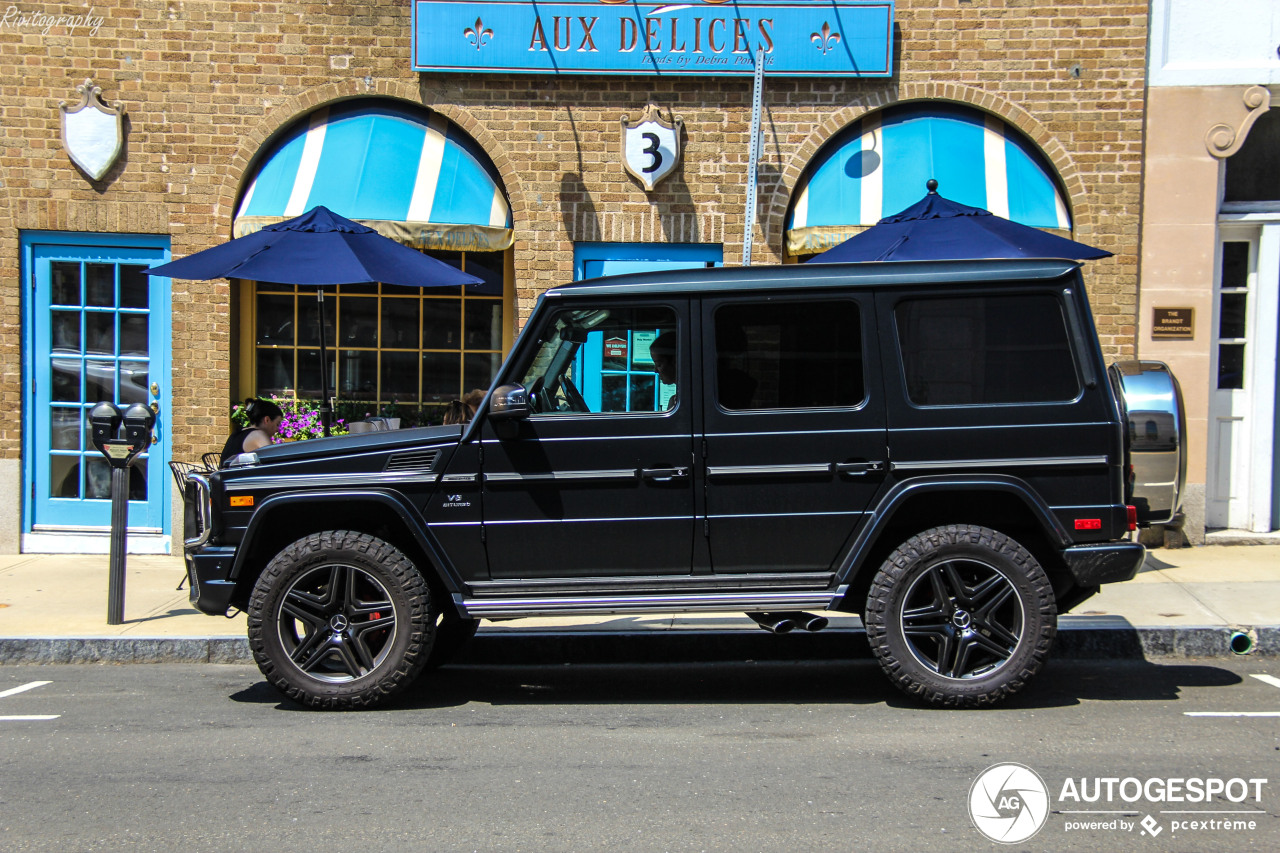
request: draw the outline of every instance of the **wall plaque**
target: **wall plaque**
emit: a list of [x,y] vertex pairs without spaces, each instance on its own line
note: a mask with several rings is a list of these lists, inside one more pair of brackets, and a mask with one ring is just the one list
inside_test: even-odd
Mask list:
[[1153,309],[1152,334],[1152,339],[1171,339],[1190,340],[1194,339],[1194,309],[1189,307],[1165,308],[1157,307]]

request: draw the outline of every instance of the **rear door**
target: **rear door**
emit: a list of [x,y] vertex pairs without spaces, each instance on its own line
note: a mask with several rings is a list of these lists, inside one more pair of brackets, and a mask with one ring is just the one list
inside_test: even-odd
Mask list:
[[706,525],[715,573],[825,572],[831,569],[853,533],[864,523],[866,509],[883,481],[885,464],[885,413],[874,333],[874,302],[866,295],[825,293],[812,295],[751,295],[706,299],[701,302],[704,439],[701,447],[706,499]]

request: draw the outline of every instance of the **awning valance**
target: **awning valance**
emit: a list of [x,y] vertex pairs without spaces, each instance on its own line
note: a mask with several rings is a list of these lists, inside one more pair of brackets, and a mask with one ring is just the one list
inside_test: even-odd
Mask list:
[[260,161],[237,211],[233,236],[239,237],[322,205],[402,243],[422,249],[500,251],[512,246],[511,213],[494,168],[476,145],[443,117],[359,101],[350,101],[320,109],[286,133]]
[[887,109],[864,117],[830,142],[811,163],[795,195],[787,230],[787,250],[793,254],[809,254],[830,248],[920,200],[929,179],[938,180],[941,194],[965,205],[982,208],[1019,223],[1070,236],[1071,221],[1050,164],[1023,135],[994,116],[958,106],[928,102]]

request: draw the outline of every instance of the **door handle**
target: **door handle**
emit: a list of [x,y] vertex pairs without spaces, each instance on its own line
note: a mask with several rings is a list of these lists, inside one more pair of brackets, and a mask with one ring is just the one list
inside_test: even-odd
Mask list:
[[642,469],[640,473],[643,479],[655,482],[670,482],[679,479],[685,479],[688,475],[688,467],[670,467],[668,468],[662,468]]
[[835,473],[850,476],[860,476],[875,472],[880,472],[884,471],[886,467],[885,462],[855,462],[833,463],[833,469]]

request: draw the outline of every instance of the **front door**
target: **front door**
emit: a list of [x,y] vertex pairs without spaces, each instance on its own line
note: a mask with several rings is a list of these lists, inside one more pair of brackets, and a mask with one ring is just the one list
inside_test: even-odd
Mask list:
[[[488,421],[482,424],[484,534],[491,578],[580,578],[624,574],[636,576],[690,574],[695,546],[692,403],[683,401],[678,387],[689,387],[687,300],[654,300],[623,304],[611,300],[607,307],[577,302],[543,315],[529,345],[518,353],[502,382],[523,384],[535,411],[526,419],[505,425],[509,433]],[[675,359],[675,374],[660,368],[664,358]]]
[[877,349],[865,343],[874,340],[874,303],[860,296],[746,296],[702,301],[702,371],[707,528],[715,573],[824,572],[830,570],[864,519],[865,510],[885,479],[885,409],[880,387]]
[[[122,406],[159,401],[168,384],[169,280],[147,277],[142,270],[169,260],[168,238],[141,236],[37,233],[23,235],[24,276],[30,283],[26,400],[24,432],[26,444],[24,533],[37,535],[109,529],[111,502],[109,465],[90,442],[87,413],[97,402],[110,401]],[[156,423],[160,442],[143,455],[131,475],[128,521],[130,533],[163,533],[168,526],[167,413],[162,411]]]
[[1210,411],[1206,527],[1266,532],[1275,527],[1276,437],[1277,280],[1280,276],[1280,223],[1269,222],[1259,225],[1223,225],[1215,294],[1214,341],[1210,390]]

